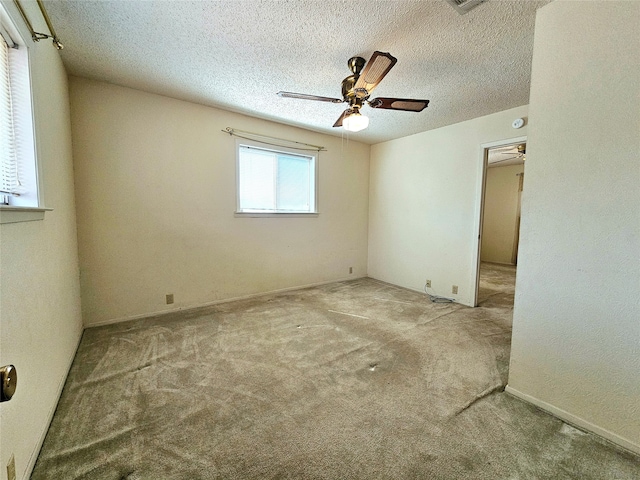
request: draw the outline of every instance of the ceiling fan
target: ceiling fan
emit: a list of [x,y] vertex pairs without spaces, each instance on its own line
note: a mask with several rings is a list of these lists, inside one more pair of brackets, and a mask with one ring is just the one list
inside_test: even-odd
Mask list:
[[348,60],[348,66],[352,73],[342,81],[342,99],[280,91],[276,94],[281,97],[337,103],[348,103],[349,107],[345,110],[332,127],[343,127],[347,130],[354,132],[362,130],[368,126],[370,120],[359,112],[365,103],[374,108],[419,112],[425,109],[429,105],[429,100],[408,99],[381,97],[369,100],[371,93],[396,63],[397,59],[388,53],[375,51],[367,63],[363,57],[353,57]]
[[526,144],[518,144],[516,152],[510,151],[512,152],[499,152],[503,155],[511,155],[511,157],[491,162],[493,164],[505,162],[511,160],[519,159],[526,160]]

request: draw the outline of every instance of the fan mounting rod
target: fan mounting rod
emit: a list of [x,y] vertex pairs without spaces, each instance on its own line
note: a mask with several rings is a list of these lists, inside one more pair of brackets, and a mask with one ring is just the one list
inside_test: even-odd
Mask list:
[[357,57],[353,57],[348,60],[348,64],[349,68],[353,74],[359,76],[366,63],[366,61],[364,58],[355,56]]

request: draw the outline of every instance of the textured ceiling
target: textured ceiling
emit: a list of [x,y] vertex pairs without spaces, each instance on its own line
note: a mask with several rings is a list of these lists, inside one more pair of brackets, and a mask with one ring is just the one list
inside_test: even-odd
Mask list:
[[463,16],[442,0],[422,1],[168,1],[50,0],[44,2],[65,49],[60,54],[69,73],[242,113],[340,136],[344,130],[331,127],[347,105],[280,98],[275,93],[281,90],[340,98],[341,80],[350,74],[346,60],[355,55],[368,59],[375,50],[392,53],[399,61],[371,96],[424,98],[432,101],[422,113],[362,109],[370,118],[370,128],[349,137],[371,144],[463,121],[528,103],[535,10],[550,1],[512,1],[490,0]]

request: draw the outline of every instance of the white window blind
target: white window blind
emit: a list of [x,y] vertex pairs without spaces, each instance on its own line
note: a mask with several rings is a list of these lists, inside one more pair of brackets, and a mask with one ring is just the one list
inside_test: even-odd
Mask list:
[[0,194],[5,195],[14,195],[18,194],[21,186],[16,155],[14,113],[12,97],[10,68],[9,57],[9,46],[3,36],[0,36],[0,161],[1,175]]
[[21,37],[5,11],[0,8],[0,203],[7,203],[13,206],[38,207],[38,195],[31,98],[28,52]]
[[315,183],[316,157],[312,155],[304,155],[265,149],[244,145],[238,145],[238,212],[267,213],[316,213],[315,196]]

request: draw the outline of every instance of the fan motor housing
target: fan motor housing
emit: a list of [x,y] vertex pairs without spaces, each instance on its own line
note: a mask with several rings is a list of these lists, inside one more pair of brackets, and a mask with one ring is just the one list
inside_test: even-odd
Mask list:
[[342,82],[342,95],[344,100],[347,101],[351,98],[355,97],[354,90],[355,83],[357,82],[358,76],[352,75],[345,78]]
[[354,88],[360,75],[352,75],[345,78],[342,83],[342,94],[344,101],[349,103],[352,105],[357,101],[361,107],[364,100],[368,98],[370,94],[365,88]]

